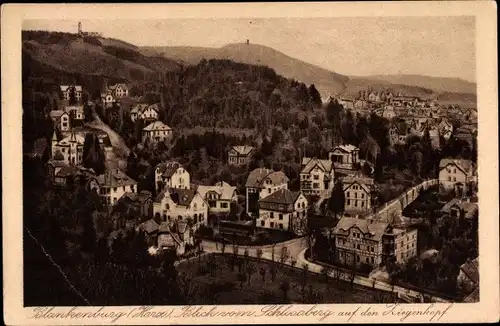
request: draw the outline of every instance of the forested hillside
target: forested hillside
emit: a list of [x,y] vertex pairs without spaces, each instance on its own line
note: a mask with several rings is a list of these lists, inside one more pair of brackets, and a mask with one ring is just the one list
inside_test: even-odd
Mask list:
[[160,94],[155,94],[147,91],[146,86],[143,92],[146,97],[153,97],[152,102],[163,99],[164,114],[163,119],[166,123],[176,128],[197,126],[206,127],[233,128],[244,128],[267,127],[271,125],[279,124],[285,127],[297,122],[294,117],[301,112],[310,111],[321,105],[321,98],[314,85],[309,85],[285,78],[277,74],[274,70],[267,67],[243,64],[225,60],[202,60],[199,64],[187,67],[178,71],[168,73],[160,87]]

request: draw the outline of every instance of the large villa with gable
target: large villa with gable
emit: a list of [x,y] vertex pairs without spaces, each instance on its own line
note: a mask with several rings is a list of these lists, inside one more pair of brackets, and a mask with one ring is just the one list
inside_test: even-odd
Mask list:
[[168,126],[162,122],[160,121],[155,121],[144,128],[142,132],[143,132],[143,142],[147,139],[154,142],[161,142],[171,138],[173,135],[173,129]]
[[256,219],[256,227],[284,230],[300,235],[304,234],[307,229],[307,216],[308,202],[305,196],[300,192],[293,192],[287,189],[281,189],[264,198],[259,201],[259,215]]
[[334,185],[334,179],[335,175],[332,161],[313,158],[308,158],[304,157],[302,160],[302,169],[300,175],[300,190],[306,195],[326,196],[330,195]]
[[258,205],[258,201],[263,198],[281,189],[288,189],[288,182],[289,180],[285,173],[281,171],[276,171],[265,168],[257,168],[249,173],[245,186],[246,190],[246,210],[247,214],[252,215],[258,214],[259,207]]
[[359,163],[359,148],[353,145],[339,145],[330,150],[329,154],[329,158],[333,163],[335,169],[344,170],[357,170]]
[[248,146],[244,145],[242,146],[232,146],[230,150],[228,152],[228,164],[233,165],[239,166],[240,165],[246,165],[250,163],[251,157],[255,150],[255,148],[251,146]]

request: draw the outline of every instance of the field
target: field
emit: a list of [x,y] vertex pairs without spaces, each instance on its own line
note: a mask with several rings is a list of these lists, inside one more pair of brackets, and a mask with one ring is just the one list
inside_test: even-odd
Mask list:
[[[235,263],[232,255],[221,255],[204,256],[199,263],[197,259],[182,263],[177,268],[180,274],[190,275],[185,278],[190,280],[190,284],[186,286],[186,290],[190,289],[193,294],[191,304],[239,304],[294,303],[384,303],[395,302],[390,294],[375,290],[350,285],[350,283],[330,278],[326,281],[324,276],[309,272],[305,273],[301,268],[294,268],[277,263],[249,258],[245,262],[244,258],[237,258]],[[273,281],[272,272],[274,266],[276,273]],[[242,273],[239,273],[238,261],[240,261]],[[305,275],[306,287],[302,286]],[[261,273],[261,269],[266,270],[263,277]],[[244,267],[251,265],[250,269]],[[249,281],[247,275],[251,276]]]

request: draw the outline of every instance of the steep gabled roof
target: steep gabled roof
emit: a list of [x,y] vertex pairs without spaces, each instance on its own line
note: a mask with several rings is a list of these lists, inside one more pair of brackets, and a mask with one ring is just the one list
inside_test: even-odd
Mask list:
[[359,151],[359,148],[353,145],[349,144],[345,145],[340,145],[336,146],[330,150],[330,152],[335,151],[337,149],[339,149],[345,152],[349,152],[348,153],[355,151]]
[[368,235],[372,239],[376,240],[380,240],[384,234],[389,225],[389,223],[372,220],[359,219],[351,217],[343,217],[338,223],[334,230],[334,234],[341,234],[346,235],[351,228],[355,227],[359,229],[363,234]]
[[155,121],[147,126],[142,130],[147,131],[162,131],[173,130],[169,126],[160,121]]
[[136,185],[137,182],[125,174],[125,173],[118,169],[107,170],[104,174],[97,176],[97,181],[100,186],[113,187],[117,187],[129,185]]
[[282,171],[274,171],[269,169],[263,168],[257,168],[250,172],[247,178],[246,182],[245,187],[263,187],[262,183],[265,179],[269,177],[273,184],[276,185],[287,183],[289,179]]
[[472,173],[473,168],[473,164],[472,161],[463,159],[456,159],[446,158],[441,160],[439,166],[440,170],[441,170],[451,164],[456,166],[465,173],[468,174]]
[[293,204],[297,200],[301,193],[299,192],[293,192],[287,189],[281,189],[277,191],[264,198],[260,199],[259,202],[264,203],[268,203],[281,204],[288,205]]
[[302,159],[302,163],[303,169],[302,167],[301,173],[310,173],[312,169],[316,166],[318,166],[326,172],[331,172],[333,166],[332,162],[333,161],[314,158],[309,158],[305,157]]
[[164,177],[172,177],[172,176],[179,168],[183,168],[181,164],[175,161],[168,161],[170,162],[161,163],[157,165],[156,170]]
[[189,189],[172,188],[168,188],[159,193],[154,201],[157,203],[161,202],[164,197],[167,196],[177,205],[182,206],[189,206],[196,194],[195,190]]
[[250,154],[251,151],[254,150],[254,147],[246,145],[242,145],[240,146],[232,146],[232,149],[236,151],[238,155],[242,155],[245,156],[249,154]]
[[220,186],[214,185],[216,186],[209,186],[199,185],[197,186],[197,190],[201,197],[205,198],[207,193],[212,191],[217,193],[220,197],[218,198],[221,200],[231,200],[236,190],[236,186],[230,186],[229,184],[225,183],[225,185]]
[[479,265],[478,258],[475,259],[471,261],[467,261],[463,264],[459,267],[465,275],[466,274],[468,278],[472,280],[475,284],[479,282]]
[[344,186],[344,191],[351,187],[351,186],[355,184],[359,185],[368,193],[370,193],[372,188],[374,185],[374,180],[371,178],[366,177],[362,176],[352,175],[347,175],[341,179]]
[[158,231],[159,225],[152,219],[150,219],[140,224],[139,227],[140,229],[149,234],[151,234]]

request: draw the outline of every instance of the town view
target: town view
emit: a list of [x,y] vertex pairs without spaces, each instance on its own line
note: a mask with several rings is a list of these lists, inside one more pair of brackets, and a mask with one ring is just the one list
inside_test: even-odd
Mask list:
[[[72,30],[45,30],[47,22],[27,24],[22,32],[23,198],[24,306],[257,304],[475,302],[479,301],[477,145],[478,116],[475,82],[444,76],[409,74],[341,74],[290,55],[284,47],[279,50],[243,34],[238,42],[217,47],[137,45],[88,27],[85,22],[72,21]],[[435,54],[420,60],[440,60]],[[475,51],[464,46],[463,52]]]

